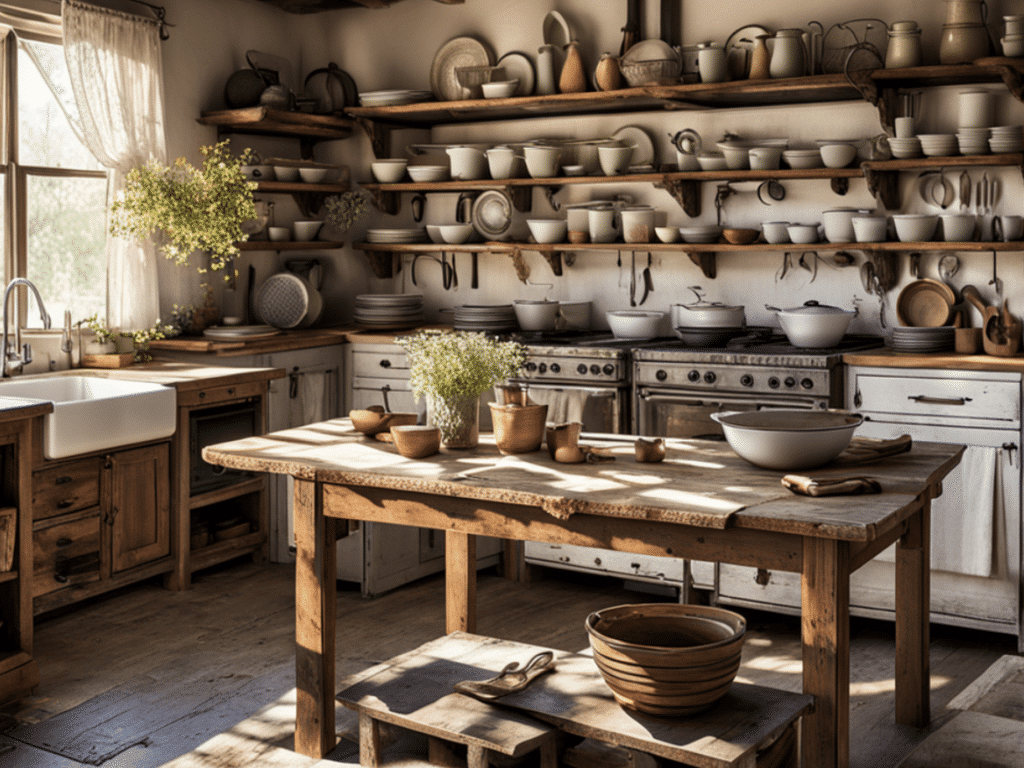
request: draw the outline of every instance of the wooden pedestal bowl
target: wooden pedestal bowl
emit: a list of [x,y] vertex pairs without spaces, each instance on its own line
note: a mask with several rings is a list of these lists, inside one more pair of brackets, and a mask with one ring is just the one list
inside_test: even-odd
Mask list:
[[728,692],[739,667],[746,625],[745,619],[737,613],[707,606],[656,603],[617,606],[590,614],[585,623],[596,664],[618,703],[625,708],[655,715],[672,716],[692,715],[709,708]]

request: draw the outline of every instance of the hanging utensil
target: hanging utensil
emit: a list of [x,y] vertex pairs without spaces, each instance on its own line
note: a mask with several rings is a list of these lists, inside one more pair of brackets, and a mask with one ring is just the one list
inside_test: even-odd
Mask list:
[[627,17],[625,26],[621,29],[623,36],[619,54],[620,57],[626,53],[635,43],[639,42],[642,38],[639,19],[640,19],[640,0],[627,0]]
[[920,252],[912,252],[909,257],[909,267],[910,275],[916,279],[920,277],[920,262],[922,257]]
[[970,176],[966,169],[961,174],[959,182],[960,208],[962,210],[969,208],[971,201],[971,194],[972,184]]
[[637,306],[635,298],[636,282],[636,267],[635,252],[631,252],[631,261],[630,284],[629,290],[630,306],[633,307]]
[[652,259],[651,252],[648,252],[647,257],[647,265],[642,274],[644,286],[642,297],[639,303],[642,306],[650,293],[654,290],[651,269],[651,263]]
[[456,261],[457,253],[453,251],[452,255],[451,266],[451,283],[452,287],[457,289],[458,285],[457,269],[456,265]]
[[479,254],[474,251],[471,255],[471,289],[478,289],[479,285],[478,258]]
[[954,254],[945,254],[940,259],[938,265],[938,270],[940,277],[944,282],[948,282],[958,271],[960,267],[960,260],[958,256]]
[[861,267],[860,274],[864,290],[869,293],[873,292],[874,288],[874,264],[869,260],[865,260]]
[[997,253],[994,249],[992,252],[992,279],[987,283],[995,287],[997,297],[1002,300],[1003,294],[1003,281],[998,277],[997,266]]

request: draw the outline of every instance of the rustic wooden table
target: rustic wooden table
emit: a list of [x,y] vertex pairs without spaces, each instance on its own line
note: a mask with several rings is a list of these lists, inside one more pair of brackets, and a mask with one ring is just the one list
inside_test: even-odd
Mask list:
[[803,757],[807,765],[844,768],[849,763],[849,582],[851,573],[895,541],[897,545],[895,633],[896,721],[918,727],[929,723],[929,501],[941,492],[941,480],[960,460],[963,447],[918,442],[911,451],[866,466],[839,459],[813,476],[869,475],[880,481],[884,492],[872,496],[798,497],[780,485],[780,473],[757,469],[736,456],[724,443],[670,439],[666,461],[652,465],[635,462],[631,438],[584,436],[584,444],[606,446],[617,458],[609,463],[558,465],[544,452],[502,457],[487,434],[476,449],[444,453],[419,461],[402,459],[392,446],[357,434],[345,418],[205,448],[205,460],[231,468],[287,474],[295,477],[297,713],[295,748],[303,754],[321,758],[335,746],[336,541],[354,520],[429,527],[446,531],[447,631],[475,631],[475,537],[479,535],[596,547],[622,551],[733,563],[802,574],[803,690],[815,697],[815,711],[806,717],[802,728]]

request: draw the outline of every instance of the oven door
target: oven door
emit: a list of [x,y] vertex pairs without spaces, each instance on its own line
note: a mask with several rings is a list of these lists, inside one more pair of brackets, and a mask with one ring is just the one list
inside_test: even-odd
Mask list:
[[710,392],[690,392],[679,389],[660,389],[641,387],[637,390],[636,405],[637,430],[639,435],[684,438],[724,439],[721,427],[710,418],[711,414],[724,411],[750,411],[777,408],[823,409],[828,407],[828,401],[824,398],[792,396],[782,394],[772,397]]
[[625,421],[627,415],[625,390],[611,387],[583,387],[563,385],[540,385],[530,382],[515,382],[527,388],[529,400],[539,404],[549,404],[547,422],[574,421],[579,420],[583,423],[582,432],[619,434],[628,431],[628,425]]

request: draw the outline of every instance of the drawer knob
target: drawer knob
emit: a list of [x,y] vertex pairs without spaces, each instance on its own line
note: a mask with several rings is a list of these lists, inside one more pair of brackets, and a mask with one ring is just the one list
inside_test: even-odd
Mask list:
[[72,540],[65,537],[62,537],[56,540],[56,547],[61,548],[65,548],[71,545],[73,542]]
[[54,484],[57,485],[68,484],[66,483],[72,482],[73,478],[69,476],[60,476],[55,479]]

